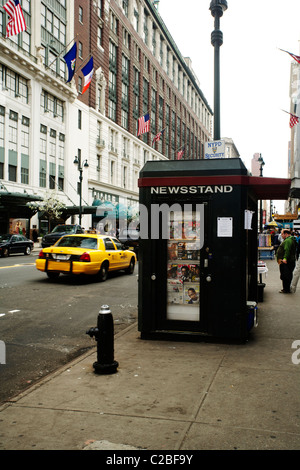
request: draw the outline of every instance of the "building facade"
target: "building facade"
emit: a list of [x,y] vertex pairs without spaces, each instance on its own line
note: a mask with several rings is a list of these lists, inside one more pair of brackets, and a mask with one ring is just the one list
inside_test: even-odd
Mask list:
[[[291,197],[288,202],[286,209],[287,212],[291,212],[293,214],[297,214],[300,218],[300,213],[299,209],[300,205],[300,127],[299,129],[300,124],[297,124],[291,128],[291,139],[289,147],[288,170],[289,177],[292,179],[291,192]],[[290,86],[290,113],[300,117],[300,64],[294,61],[291,63]]]
[[[132,207],[138,204],[138,175],[145,162],[150,159],[176,159],[179,150],[184,150],[184,158],[203,158],[205,141],[211,140],[212,113],[191,66],[191,59],[183,58],[153,2],[148,0],[95,0],[90,2],[58,0],[22,0],[22,6],[27,26],[27,31],[8,39],[4,38],[8,17],[2,8],[0,15],[0,27],[2,34],[0,41],[0,176],[2,201],[9,199],[11,207],[22,196],[23,204],[17,203],[13,215],[14,219],[26,218],[26,229],[28,236],[33,226],[37,226],[39,232],[47,231],[47,224],[40,215],[28,212],[28,201],[44,198],[51,191],[67,206],[74,209],[69,211],[72,217],[68,222],[77,221],[79,200],[78,189],[79,177],[82,173],[82,204],[86,206],[108,202]],[[63,56],[75,41],[77,45],[77,58],[74,79],[68,84],[66,65]],[[94,74],[90,87],[83,93],[84,79],[81,70],[92,56],[94,63]],[[12,222],[7,210],[0,203],[0,229],[2,233],[11,229]],[[150,115],[150,131],[138,137],[138,119],[146,113]],[[88,229],[98,221],[93,215],[83,213],[83,226]],[[82,172],[74,163],[75,157],[80,160]],[[162,130],[162,136],[158,141],[152,140]]]

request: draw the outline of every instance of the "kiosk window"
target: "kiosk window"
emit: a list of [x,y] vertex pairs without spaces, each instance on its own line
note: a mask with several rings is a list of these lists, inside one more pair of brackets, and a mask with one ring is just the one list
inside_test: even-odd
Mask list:
[[172,320],[199,321],[200,317],[200,215],[195,211],[184,212],[184,221],[182,212],[170,212],[169,229],[169,238],[167,241],[167,319]]

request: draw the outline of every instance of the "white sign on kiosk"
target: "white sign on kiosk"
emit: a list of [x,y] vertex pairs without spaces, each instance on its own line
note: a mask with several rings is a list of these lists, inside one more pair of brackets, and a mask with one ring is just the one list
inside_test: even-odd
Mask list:
[[218,140],[220,141],[206,142],[205,145],[205,154],[204,158],[207,159],[221,158],[225,158],[225,141],[223,140]]

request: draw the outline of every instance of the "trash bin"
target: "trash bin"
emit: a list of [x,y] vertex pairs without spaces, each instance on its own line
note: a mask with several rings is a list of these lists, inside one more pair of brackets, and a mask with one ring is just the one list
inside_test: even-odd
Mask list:
[[257,315],[257,303],[254,301],[248,301],[247,304],[248,313],[247,324],[247,328],[249,332],[253,327],[257,327],[258,326]]
[[264,298],[264,289],[266,284],[264,283],[258,283],[257,287],[258,289],[258,302],[263,302]]

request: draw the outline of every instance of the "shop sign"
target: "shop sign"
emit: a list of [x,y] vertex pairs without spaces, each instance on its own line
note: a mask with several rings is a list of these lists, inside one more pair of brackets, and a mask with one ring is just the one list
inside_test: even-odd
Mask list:
[[151,194],[170,195],[175,194],[206,194],[227,193],[231,193],[233,190],[233,186],[229,185],[215,185],[211,186],[197,185],[191,186],[171,186],[151,187]]

